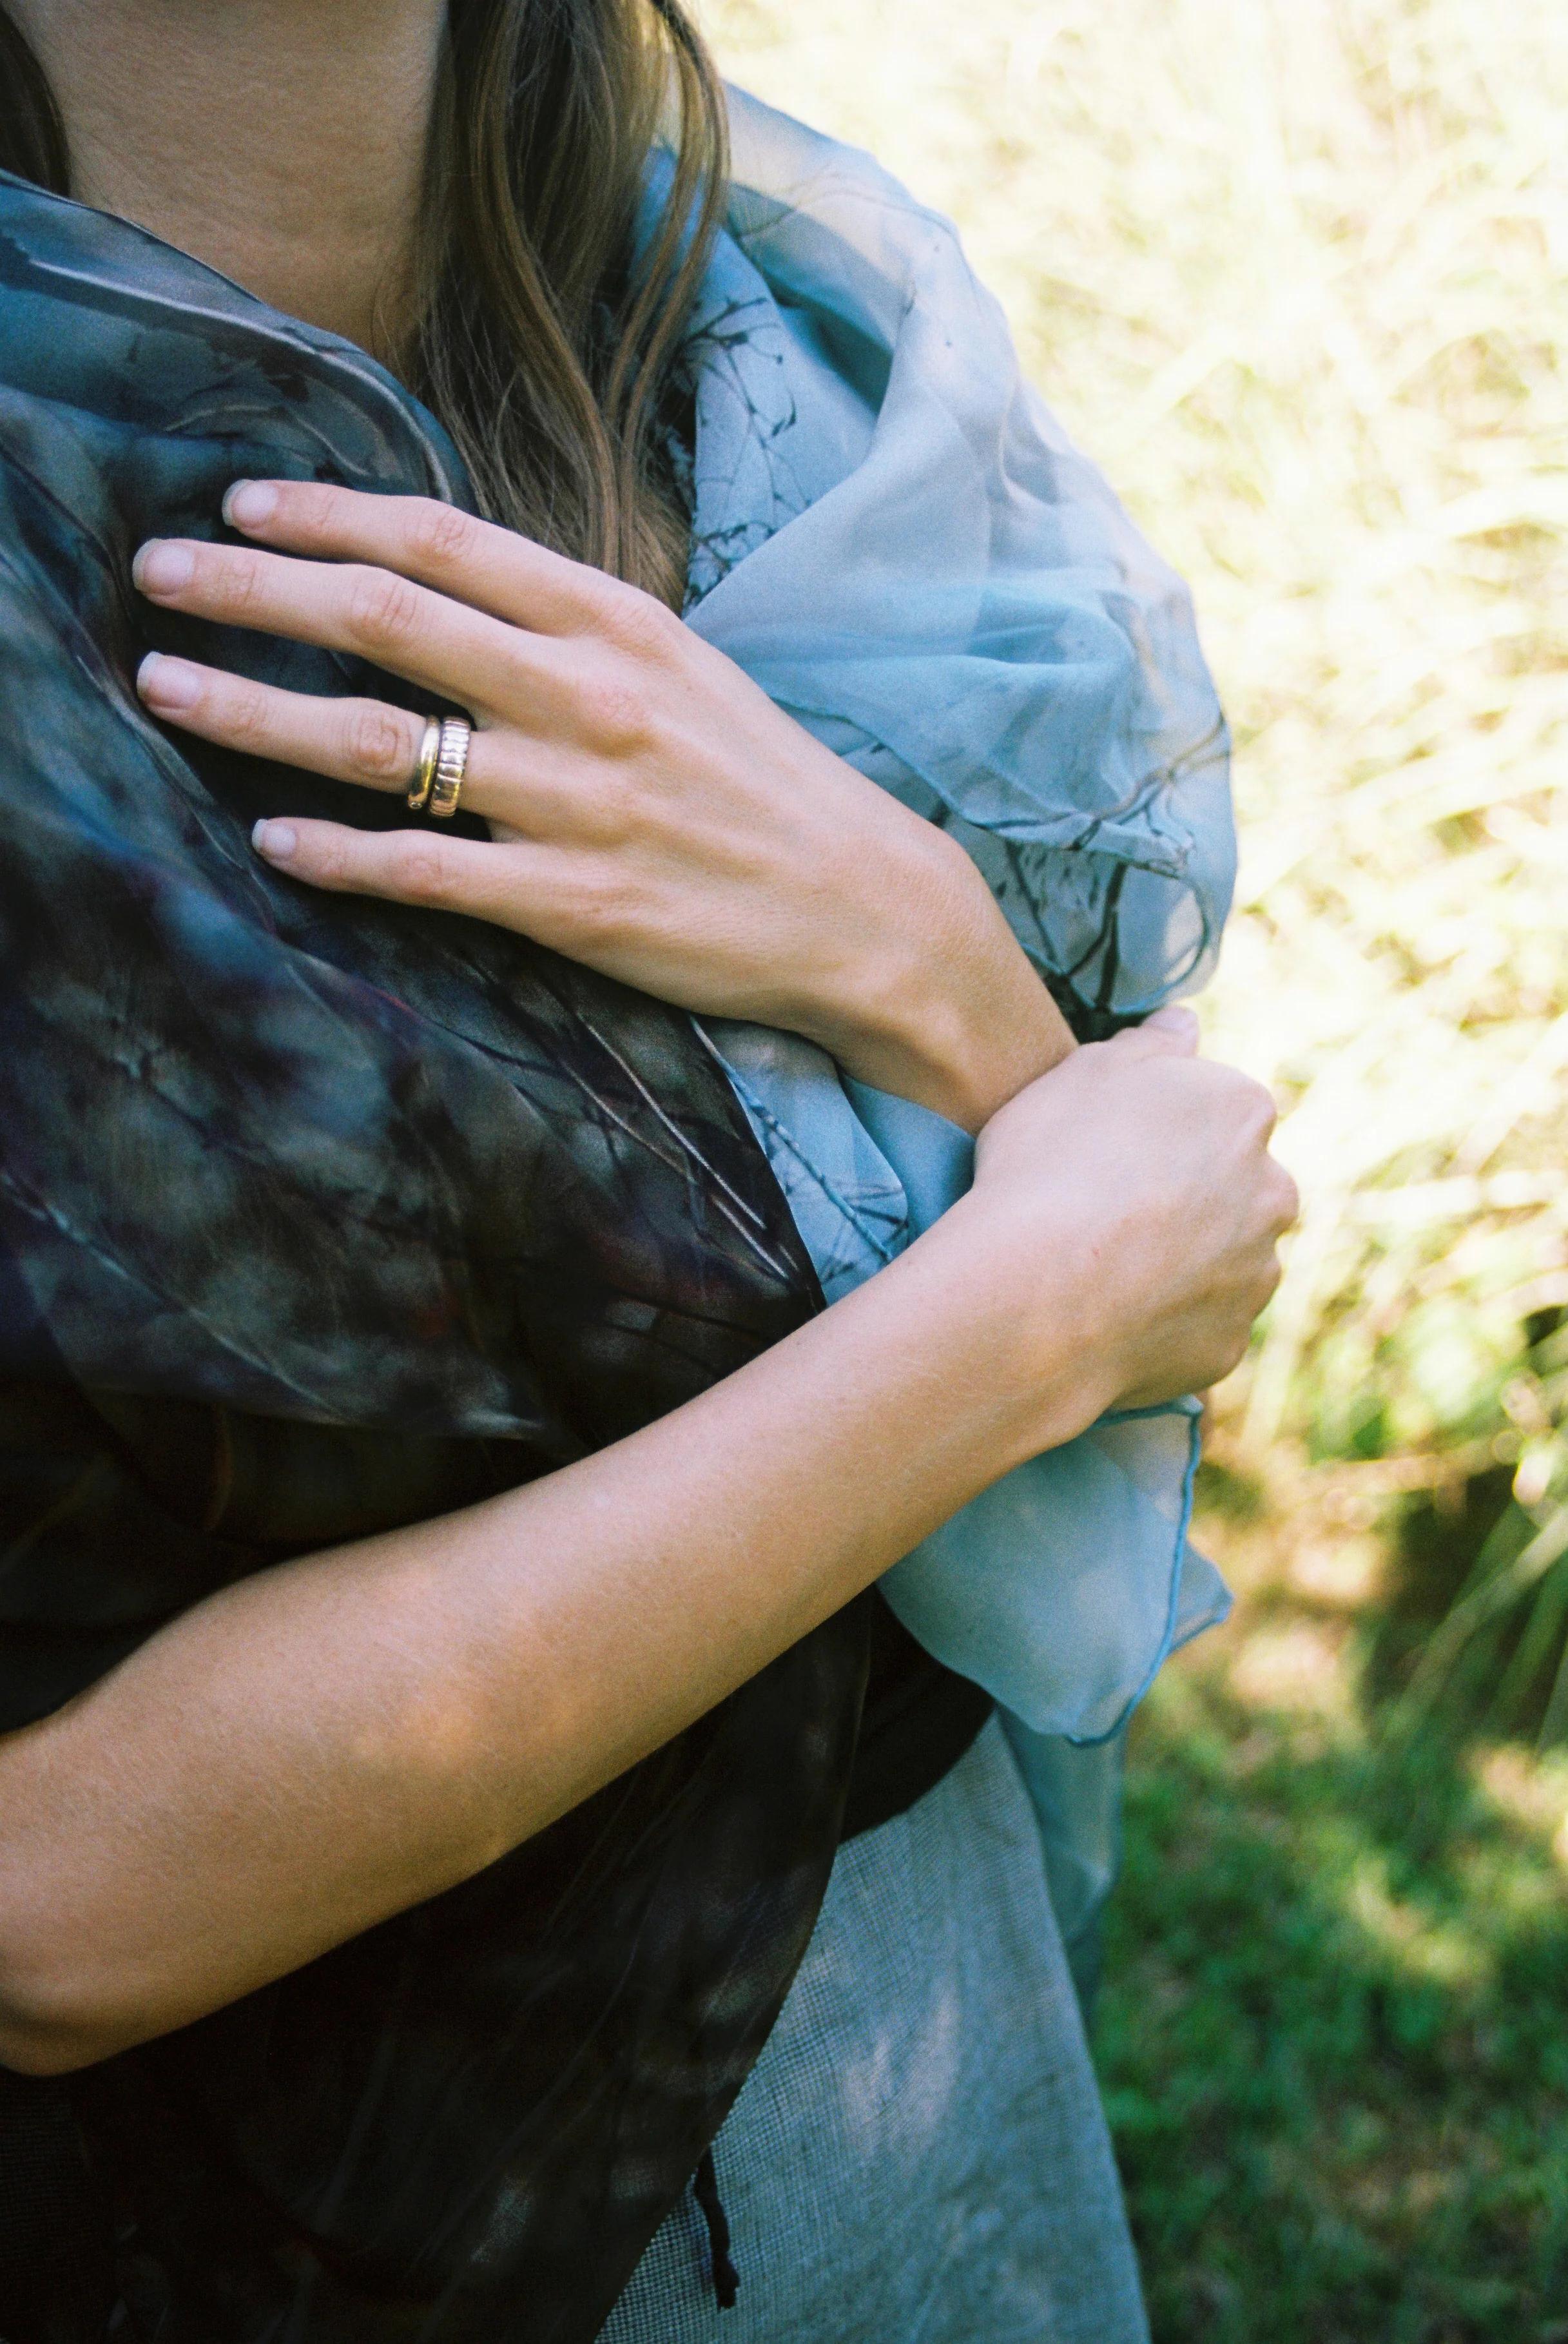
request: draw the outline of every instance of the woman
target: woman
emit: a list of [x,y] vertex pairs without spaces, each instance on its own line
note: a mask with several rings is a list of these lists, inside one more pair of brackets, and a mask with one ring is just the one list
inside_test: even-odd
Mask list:
[[[812,735],[672,608],[693,575],[767,577],[782,505],[809,517],[875,406],[904,396],[870,329],[818,359],[812,448],[785,414],[734,444],[772,471],[765,526],[711,459],[724,383],[754,422],[771,364],[714,242],[722,125],[703,56],[676,10],[294,0],[229,9],[183,0],[14,0],[4,246],[8,1036],[4,1167],[8,1735],[0,1749],[0,2046],[12,2083],[5,2333],[257,2338],[701,2336],[728,2299],[736,2334],[1130,2338],[1141,2321],[1122,2220],[1020,1786],[983,1701],[923,1657],[861,1593],[1012,1468],[1225,1372],[1269,1291],[1290,1197],[1254,1086],[1196,1060],[1181,1017],[1078,1051],[969,855],[873,779],[872,683],[847,684]],[[783,1064],[760,1026],[830,1052],[870,1117],[902,1100],[979,1137],[974,1189],[829,1312],[777,1182]],[[1105,1007],[1150,895],[1102,811],[1058,843],[1100,875],[1074,899]],[[650,157],[670,64],[682,106],[673,167]],[[363,350],[430,400],[444,433]],[[765,613],[745,663],[769,680]]]

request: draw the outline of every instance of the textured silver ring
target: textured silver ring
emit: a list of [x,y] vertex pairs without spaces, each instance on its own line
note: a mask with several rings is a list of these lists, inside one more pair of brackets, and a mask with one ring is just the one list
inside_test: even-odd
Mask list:
[[434,776],[429,801],[429,811],[434,819],[450,819],[458,809],[467,769],[473,728],[462,718],[448,718],[442,722]]

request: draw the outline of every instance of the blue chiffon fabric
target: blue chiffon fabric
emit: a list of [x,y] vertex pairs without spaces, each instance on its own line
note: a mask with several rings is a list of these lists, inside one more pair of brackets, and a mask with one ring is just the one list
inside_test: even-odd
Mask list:
[[[1023,380],[1001,312],[973,278],[951,226],[918,206],[870,159],[733,94],[735,191],[695,322],[694,529],[689,621],[837,753],[966,844],[1041,975],[1099,1032],[1195,986],[1211,967],[1234,880],[1226,731],[1185,591]],[[923,1644],[995,1695],[1072,1899],[1092,1906],[1107,1868],[1089,1843],[1106,1802],[1104,1775],[1064,1759],[1066,1745],[1113,1745],[1172,1645],[1225,1614],[1223,1584],[1188,1542],[1198,1409],[1185,1403],[1106,1422],[1009,1475],[936,1533],[882,1581],[889,1603]],[[968,1137],[926,1110],[840,1077],[831,1060],[800,1037],[713,1019],[705,1027],[772,1161],[831,1302],[889,1261],[969,1185]]]

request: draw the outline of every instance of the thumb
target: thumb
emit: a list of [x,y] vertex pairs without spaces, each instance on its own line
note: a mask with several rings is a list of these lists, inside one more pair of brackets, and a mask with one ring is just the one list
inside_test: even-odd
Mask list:
[[1127,1055],[1194,1056],[1199,1053],[1199,1027],[1196,1014],[1190,1008],[1170,1004],[1157,1010],[1138,1026],[1118,1034],[1110,1046]]

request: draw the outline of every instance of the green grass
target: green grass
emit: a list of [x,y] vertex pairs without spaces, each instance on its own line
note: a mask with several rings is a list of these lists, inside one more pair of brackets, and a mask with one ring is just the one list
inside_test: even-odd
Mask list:
[[1261,1490],[1242,1474],[1208,1468],[1204,1530],[1242,1594],[1236,1622],[1168,1670],[1135,1730],[1128,1789],[1127,1876],[1112,1916],[1095,2044],[1143,2260],[1158,2344],[1568,2344],[1568,1759],[1479,1739],[1462,1713],[1426,1713],[1413,1731],[1393,1732],[1391,1702],[1467,1562],[1508,1498],[1505,1472],[1457,1505],[1418,1491],[1367,1507],[1352,1479],[1318,1470]]
[[1257,1715],[1215,1683],[1185,1676],[1161,1688],[1140,1731],[1129,1793],[1128,1877],[1116,1911],[1097,2032],[1098,2058],[1147,2273],[1155,2337],[1168,2344],[1562,2344],[1568,2309],[1568,1912],[1546,1834],[1500,1801],[1462,1764],[1425,1763],[1413,1777],[1356,1734]]
[[[865,146],[960,223],[1044,391],[1192,584],[1234,732],[1244,854],[1236,919],[1205,1015],[1211,1044],[1275,1086],[1305,1208],[1280,1294],[1249,1365],[1219,1397],[1205,1533],[1243,1589],[1237,1622],[1167,1675],[1134,1743],[1128,1884],[1117,1912],[1098,2041],[1161,2344],[1568,2344],[1568,1761],[1534,1742],[1568,1723],[1568,1675],[1551,1706],[1568,1602],[1568,12],[1564,0],[704,0],[724,65],[760,95]],[[1433,1637],[1465,1586],[1480,1632],[1457,1656]],[[1543,1564],[1512,1609],[1491,1609],[1532,1551]],[[1411,1686],[1431,1696],[1413,1743]]]

